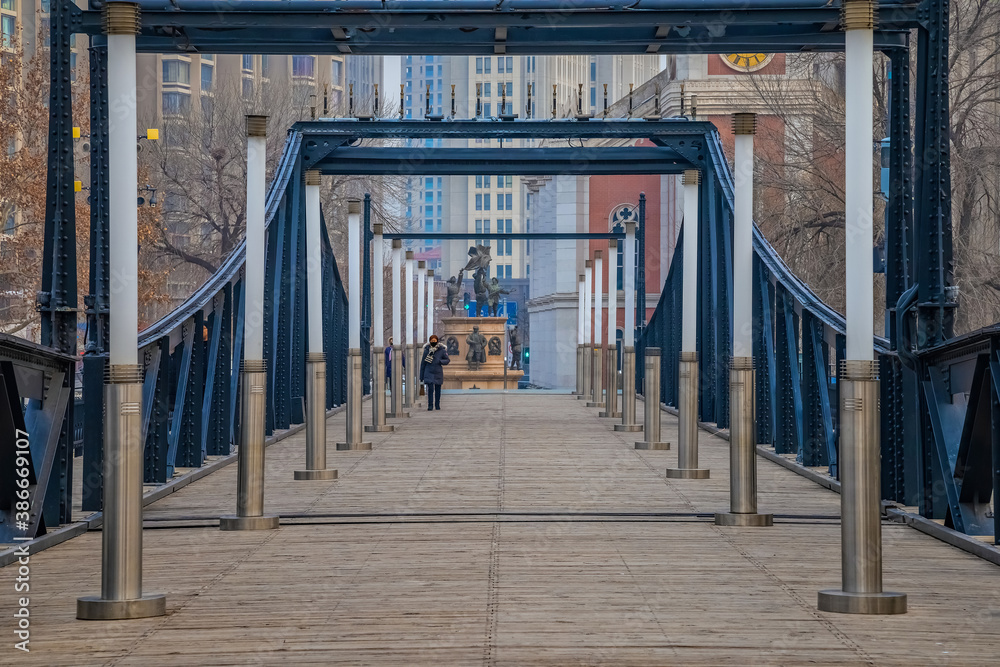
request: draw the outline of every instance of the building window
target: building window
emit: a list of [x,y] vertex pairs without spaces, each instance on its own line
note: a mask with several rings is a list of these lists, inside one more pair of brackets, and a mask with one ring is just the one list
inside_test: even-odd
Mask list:
[[433,203],[433,193],[434,192],[429,191],[425,192],[425,203]]
[[590,82],[596,82],[597,78],[597,64],[595,60],[590,63]]
[[343,69],[344,65],[343,61],[337,60],[332,60],[332,80],[335,85],[339,85],[342,80],[343,74]]
[[487,57],[485,58],[484,59],[484,73],[486,74],[490,74],[491,72],[491,62],[492,58]]
[[214,65],[204,64],[201,65],[201,90],[204,92],[211,92],[213,87]]
[[488,219],[484,219],[483,224],[484,222],[484,233],[489,234],[491,233],[491,221]]
[[261,76],[264,78],[269,78],[271,74],[270,69],[270,60],[268,55],[264,54],[265,55],[261,55]]
[[162,79],[164,84],[173,83],[186,84],[190,84],[190,63],[186,61],[176,60],[165,60],[162,64]]
[[596,93],[597,91],[596,87],[590,87],[590,104],[592,108],[596,107],[597,101]]
[[476,197],[476,210],[479,211],[483,210],[483,195],[481,194],[477,194]]
[[15,231],[15,211],[13,207],[9,211],[6,219],[4,222],[2,231],[4,235],[13,236]]
[[292,75],[298,77],[314,77],[315,61],[314,56],[294,55],[292,58]]
[[181,92],[167,92],[162,94],[162,109],[164,115],[186,114],[190,108],[190,94]]
[[507,56],[506,58],[506,62],[507,72],[509,73],[513,73],[513,57],[511,56]]
[[490,209],[490,205],[491,203],[489,194],[486,194],[483,198],[484,210],[489,211]]
[[[16,0],[0,0],[0,9],[12,11],[16,11]],[[49,11],[43,4],[42,11],[47,12]]]
[[491,186],[491,177],[490,175],[486,175],[482,178],[484,179],[484,187],[486,188],[490,188]]
[[245,71],[253,71],[253,56],[250,54],[242,54],[242,69]]
[[476,234],[482,234],[483,232],[483,228],[482,219],[477,219],[475,222],[475,228]]
[[508,188],[513,186],[513,176],[511,175],[506,175],[505,180],[506,178],[506,187],[509,187]]
[[15,16],[4,15],[0,17],[0,47],[5,48],[9,48],[13,47],[16,28]]
[[499,193],[496,196],[496,210],[504,210],[504,195]]
[[507,211],[508,210],[512,210],[512,194],[508,192],[505,196],[505,202]]
[[486,102],[483,106],[483,110],[485,118],[486,117],[490,117],[492,116],[491,109],[491,104]]
[[433,216],[433,206],[425,206],[425,216]]
[[253,97],[254,91],[254,83],[252,77],[243,77],[242,82],[242,93],[244,99],[249,99]]
[[499,74],[503,74],[506,72],[505,63],[505,58],[501,56],[497,58],[498,72]]
[[491,83],[486,81],[483,85],[483,97],[487,98],[491,97]]
[[482,188],[483,186],[483,176],[478,174],[475,178],[476,185],[474,186],[477,188]]
[[478,74],[482,74],[483,72],[483,57],[477,57],[476,60],[476,73]]

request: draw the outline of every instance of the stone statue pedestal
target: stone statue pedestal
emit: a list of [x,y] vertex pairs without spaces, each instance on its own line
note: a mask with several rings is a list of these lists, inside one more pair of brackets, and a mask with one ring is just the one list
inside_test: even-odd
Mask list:
[[[505,332],[507,317],[446,317],[442,319],[443,331],[440,335],[440,340],[448,349],[451,363],[444,367],[444,383],[442,388],[446,390],[459,389],[504,389],[504,368],[506,357]],[[479,326],[479,332],[487,339],[486,354],[486,362],[470,369],[466,357],[468,350],[466,339],[472,332],[474,326]],[[507,389],[517,389],[518,382],[524,374],[522,370],[507,370]]]

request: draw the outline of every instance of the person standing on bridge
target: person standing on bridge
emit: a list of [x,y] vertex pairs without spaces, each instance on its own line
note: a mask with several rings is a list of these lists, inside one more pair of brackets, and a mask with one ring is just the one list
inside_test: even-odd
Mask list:
[[440,410],[441,387],[443,383],[443,367],[451,362],[445,345],[440,345],[438,337],[432,334],[428,344],[424,347],[420,369],[420,377],[426,386],[427,410]]
[[[392,359],[393,339],[391,336],[384,352],[385,358],[384,360],[386,380],[386,386],[390,388],[390,392],[392,385]],[[404,370],[406,366],[405,359],[405,355],[402,356],[402,366]]]

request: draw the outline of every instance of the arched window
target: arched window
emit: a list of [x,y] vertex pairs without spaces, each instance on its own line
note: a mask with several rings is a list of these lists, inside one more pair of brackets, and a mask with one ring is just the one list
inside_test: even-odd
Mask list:
[[[630,203],[623,203],[613,209],[609,217],[609,227],[612,232],[625,233],[625,222],[635,222],[637,234],[638,232],[639,219],[637,206]],[[620,288],[624,289],[624,244],[620,241],[617,248],[617,280]],[[638,256],[638,243],[635,243],[635,257],[636,285],[638,276],[639,265]]]

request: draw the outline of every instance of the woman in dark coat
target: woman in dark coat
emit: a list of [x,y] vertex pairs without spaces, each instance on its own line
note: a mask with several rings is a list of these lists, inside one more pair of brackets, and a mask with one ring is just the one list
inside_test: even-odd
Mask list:
[[440,344],[437,335],[431,335],[429,344],[424,347],[419,371],[421,379],[426,384],[426,392],[428,411],[435,409],[440,410],[440,402],[441,388],[443,381],[443,366],[450,364],[450,359],[446,347]]

